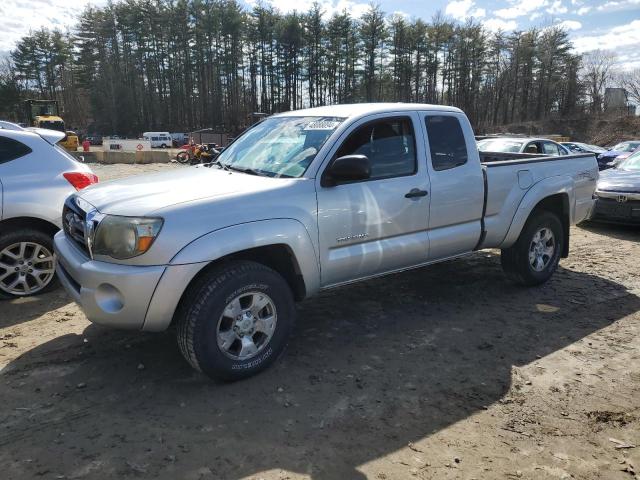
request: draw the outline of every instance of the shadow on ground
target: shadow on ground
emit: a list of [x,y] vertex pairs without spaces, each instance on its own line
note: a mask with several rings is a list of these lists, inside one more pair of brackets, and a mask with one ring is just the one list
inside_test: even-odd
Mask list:
[[[39,296],[19,298],[8,300],[0,300],[0,328],[5,328],[32,320],[72,302],[70,298],[61,287],[51,292]],[[25,308],[28,304],[29,308]]]
[[143,476],[166,478],[196,478],[203,468],[215,478],[233,479],[277,468],[308,474],[315,479],[362,479],[357,466],[402,448],[456,422],[501,399],[510,386],[512,366],[526,364],[562,348],[640,309],[640,299],[617,284],[602,278],[561,268],[547,285],[533,289],[514,288],[505,281],[496,256],[484,253],[456,261],[328,292],[299,306],[299,321],[286,355],[272,368],[258,377],[234,384],[217,384],[194,372],[184,363],[170,334],[142,334],[111,331],[91,325],[81,336],[64,336],[22,355],[2,372],[3,429],[0,433],[0,460],[11,478],[30,478],[38,474],[93,478]]
[[625,225],[590,222],[583,222],[578,227],[593,233],[609,236],[619,240],[640,241],[640,226]]

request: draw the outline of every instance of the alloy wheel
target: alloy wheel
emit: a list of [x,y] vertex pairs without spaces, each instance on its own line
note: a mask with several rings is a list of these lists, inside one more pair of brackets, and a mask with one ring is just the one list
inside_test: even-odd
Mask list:
[[219,319],[216,332],[218,346],[225,355],[235,360],[246,360],[255,356],[263,350],[269,342],[275,331],[277,319],[275,304],[269,296],[262,292],[255,291],[241,294],[232,299],[226,306]]
[[0,252],[0,290],[15,296],[24,296],[37,293],[42,290],[53,280],[55,273],[55,259],[53,254],[46,246],[33,242],[19,242],[8,246]]

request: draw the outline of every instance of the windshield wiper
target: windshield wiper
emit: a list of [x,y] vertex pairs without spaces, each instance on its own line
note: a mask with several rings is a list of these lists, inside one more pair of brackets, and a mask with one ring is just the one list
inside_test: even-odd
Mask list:
[[243,173],[259,176],[262,174],[258,171],[250,168],[246,168],[238,167],[230,165],[225,165],[228,169],[236,171]]
[[215,165],[224,170],[229,171],[231,171],[230,170],[229,166],[223,163],[216,159],[215,159],[210,162],[203,165],[210,168],[213,165]]

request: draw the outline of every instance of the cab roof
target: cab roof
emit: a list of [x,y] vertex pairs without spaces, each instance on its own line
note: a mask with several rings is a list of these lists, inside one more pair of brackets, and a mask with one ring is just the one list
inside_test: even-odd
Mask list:
[[460,113],[463,111],[455,107],[439,105],[412,103],[360,103],[358,104],[348,104],[330,105],[291,111],[280,113],[273,115],[278,117],[285,116],[312,116],[331,117],[350,118],[379,113],[429,110],[430,111],[442,111]]

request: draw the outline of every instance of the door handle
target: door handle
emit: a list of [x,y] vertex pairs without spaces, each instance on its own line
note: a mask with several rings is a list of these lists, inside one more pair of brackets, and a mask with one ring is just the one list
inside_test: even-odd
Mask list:
[[405,194],[405,198],[414,198],[423,197],[428,195],[428,191],[424,190],[421,190],[417,188],[412,188],[409,192]]

